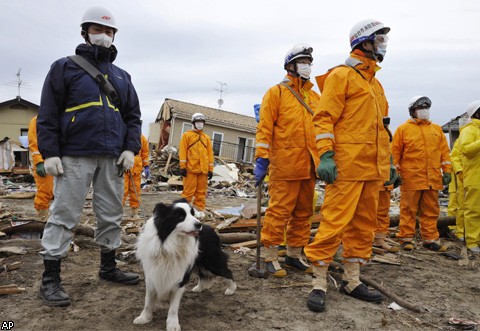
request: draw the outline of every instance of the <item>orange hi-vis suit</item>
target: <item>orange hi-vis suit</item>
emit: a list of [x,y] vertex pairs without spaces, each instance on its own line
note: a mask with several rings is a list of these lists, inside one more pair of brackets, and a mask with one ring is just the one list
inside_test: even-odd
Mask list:
[[383,234],[382,238],[383,237],[387,237],[388,233],[388,230],[390,226],[390,221],[389,212],[391,204],[391,192],[393,188],[393,185],[389,185],[387,186],[382,186],[382,187],[379,193],[378,207],[377,210],[377,226],[374,234]]
[[[124,190],[123,205],[125,205],[127,197],[129,198],[129,204],[131,208],[138,208],[141,202],[141,175],[144,167],[149,166],[149,148],[148,141],[142,133],[141,138],[141,148],[138,154],[134,156],[134,164],[132,168],[129,173],[124,173]],[[133,183],[131,182],[133,177]]]
[[314,118],[318,152],[320,156],[326,152],[333,150],[338,173],[334,182],[326,186],[325,196],[321,211],[323,218],[314,240],[304,250],[307,257],[314,265],[325,266],[331,262],[341,242],[344,248],[343,257],[350,263],[365,263],[371,256],[378,206],[379,192],[383,183],[389,179],[389,136],[383,125],[383,119],[388,113],[388,103],[382,86],[375,77],[375,73],[378,68],[375,61],[365,57],[362,51],[354,50],[346,61],[346,65],[339,66],[329,70],[326,74],[315,78],[322,93]]
[[[308,243],[310,236],[310,225],[309,220],[313,213],[312,206],[316,178],[315,171],[318,161],[318,154],[315,144],[315,134],[312,119],[312,114],[306,109],[289,89],[281,84],[277,84],[269,89],[263,98],[260,110],[260,120],[257,127],[256,140],[256,153],[255,158],[265,158],[270,160],[269,171],[269,190],[270,198],[261,233],[262,242],[265,247],[277,246],[284,241],[284,233],[286,228],[286,242],[289,247],[303,247]],[[301,87],[301,78],[297,78],[287,75],[281,83],[287,84],[299,94],[313,111],[320,99],[319,94],[312,90],[313,84],[307,80]]]
[[37,122],[37,115],[30,121],[29,125],[28,134],[29,150],[33,161],[32,170],[33,175],[37,189],[34,200],[34,207],[37,211],[42,210],[48,210],[50,203],[53,198],[54,176],[47,175],[44,177],[39,176],[36,172],[36,168],[37,164],[44,162],[43,158],[38,149],[36,124]]
[[465,240],[468,248],[480,247],[480,120],[473,117],[471,123],[464,126],[460,133],[460,149],[462,154],[463,176],[463,182],[465,190],[464,211]]
[[206,196],[208,185],[208,172],[213,172],[214,162],[213,149],[210,137],[201,130],[192,129],[186,132],[182,135],[179,147],[179,153],[180,169],[187,169],[187,176],[183,178],[183,191],[181,196],[190,202],[194,199],[193,204],[198,211],[204,211],[206,203]]
[[440,126],[435,124],[428,120],[422,120],[411,118],[398,127],[394,135],[392,145],[392,152],[395,165],[402,179],[400,206],[400,222],[397,237],[403,242],[411,242],[415,234],[416,218],[418,212],[420,221],[420,229],[423,240],[428,241],[435,241],[439,236],[437,225],[437,221],[440,211],[438,200],[438,191],[443,189],[442,178],[442,173],[452,173],[452,165],[449,157],[450,152],[446,138]]

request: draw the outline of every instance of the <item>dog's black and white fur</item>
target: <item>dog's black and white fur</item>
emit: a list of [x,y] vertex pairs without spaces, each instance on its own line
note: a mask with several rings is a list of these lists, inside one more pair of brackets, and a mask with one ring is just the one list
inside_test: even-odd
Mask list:
[[178,318],[179,304],[193,270],[198,274],[198,283],[191,291],[200,292],[211,287],[215,275],[226,278],[228,283],[225,295],[233,295],[237,286],[233,279],[233,275],[227,264],[228,255],[221,250],[220,239],[212,228],[199,222],[194,216],[194,211],[184,198],[168,205],[159,202],[154,209],[153,216],[146,223],[137,243],[136,256],[141,262],[144,271],[146,287],[145,304],[142,313],[134,320],[134,324],[144,324],[152,321],[154,306],[158,298],[168,300],[170,304],[165,328],[170,331],[181,329]]

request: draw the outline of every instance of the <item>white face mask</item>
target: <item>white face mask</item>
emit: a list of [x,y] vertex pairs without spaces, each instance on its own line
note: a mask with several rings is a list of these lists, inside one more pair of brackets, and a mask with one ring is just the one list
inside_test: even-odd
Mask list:
[[416,110],[416,114],[418,119],[423,120],[427,120],[429,119],[430,109],[426,108],[428,109],[420,109]]
[[297,72],[300,76],[301,77],[305,79],[310,79],[311,69],[311,65],[303,63],[297,63]]
[[105,34],[89,34],[89,39],[91,44],[93,45],[97,45],[103,47],[108,48],[112,45],[113,39],[113,38]]
[[204,123],[199,121],[195,122],[194,123],[194,127],[198,130],[202,130],[204,126]]

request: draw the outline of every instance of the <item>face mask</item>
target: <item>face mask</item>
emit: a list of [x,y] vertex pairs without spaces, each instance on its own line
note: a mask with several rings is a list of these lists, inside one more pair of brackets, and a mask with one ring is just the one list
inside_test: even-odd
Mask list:
[[426,108],[428,109],[420,109],[416,110],[416,114],[418,119],[423,120],[427,120],[429,119],[430,109]]
[[386,54],[387,48],[388,39],[387,35],[385,35],[379,34],[381,35],[376,35],[374,39],[374,44],[375,50],[376,48],[375,54],[377,57],[379,62],[382,62]]
[[297,63],[297,72],[300,76],[301,77],[305,79],[310,79],[311,69],[311,65],[302,63]]
[[103,47],[108,48],[112,45],[113,39],[113,38],[105,34],[89,34],[89,39],[92,45],[97,45]]
[[204,126],[204,123],[202,122],[194,122],[194,125],[197,130],[202,130]]

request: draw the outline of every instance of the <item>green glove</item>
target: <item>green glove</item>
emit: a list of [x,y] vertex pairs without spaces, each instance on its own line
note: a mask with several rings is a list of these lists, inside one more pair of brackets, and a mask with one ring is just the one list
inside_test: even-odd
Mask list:
[[451,174],[449,173],[443,173],[442,180],[442,182],[444,186],[449,184],[451,182],[452,178]]
[[44,167],[44,163],[43,162],[36,164],[36,171],[37,175],[42,176],[40,177],[45,177],[47,174]]
[[398,175],[396,171],[396,168],[391,162],[390,167],[390,179],[384,183],[384,186],[388,186],[394,184],[397,179]]
[[334,151],[328,151],[321,155],[320,159],[320,163],[317,169],[317,174],[320,179],[328,184],[332,184],[335,180],[337,176],[337,167],[335,163],[333,158],[335,153]]

